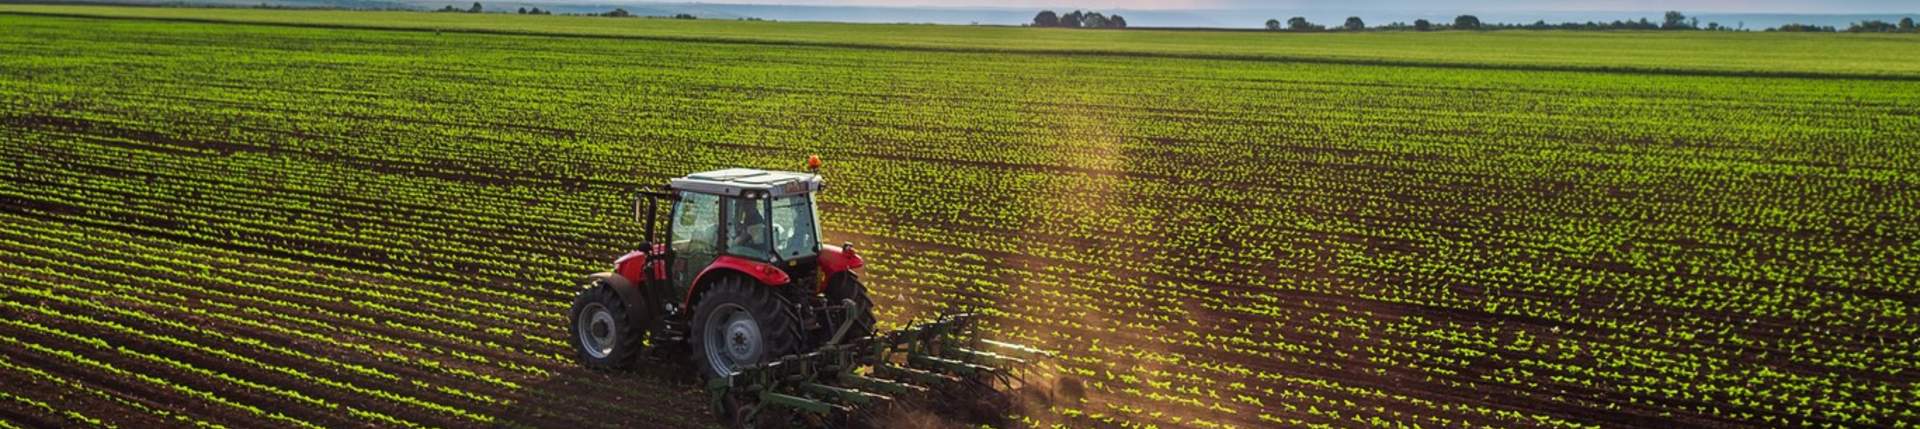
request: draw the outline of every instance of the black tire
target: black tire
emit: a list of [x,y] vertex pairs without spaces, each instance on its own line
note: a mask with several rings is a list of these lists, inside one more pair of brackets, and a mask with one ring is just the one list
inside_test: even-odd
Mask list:
[[[718,368],[768,362],[786,356],[800,353],[803,336],[798,316],[787,302],[769,287],[748,281],[741,276],[724,276],[706,287],[693,315],[688,335],[691,359],[703,379],[709,380],[729,375],[730,371],[723,372]],[[748,319],[713,320],[716,315],[729,316],[736,314],[750,316],[752,333],[760,339],[756,347],[749,346],[749,351],[740,353],[738,349],[707,350],[712,338],[746,339],[747,335],[733,328],[750,328],[741,324]],[[708,332],[712,329],[724,330],[719,332]]]
[[632,368],[646,333],[644,329],[631,323],[627,304],[611,286],[599,277],[591,277],[585,281],[569,312],[569,342],[575,350],[577,359],[587,368],[598,370],[624,370]]
[[829,305],[838,305],[848,299],[852,299],[859,308],[853,325],[841,341],[843,343],[851,342],[870,337],[874,332],[876,321],[873,311],[874,305],[868,294],[867,290],[854,273],[850,272],[843,272],[833,276],[830,280],[824,293]]

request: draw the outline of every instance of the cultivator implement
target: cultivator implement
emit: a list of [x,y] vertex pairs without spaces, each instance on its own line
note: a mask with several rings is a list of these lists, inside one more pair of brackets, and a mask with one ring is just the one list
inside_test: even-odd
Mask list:
[[707,386],[716,415],[729,417],[737,427],[788,427],[793,426],[836,427],[861,413],[941,394],[987,394],[1015,387],[1032,359],[1045,356],[1046,352],[1024,346],[979,339],[972,332],[977,313],[960,313],[842,344],[830,344],[809,353],[788,356],[765,363],[738,368],[731,376],[712,379]]

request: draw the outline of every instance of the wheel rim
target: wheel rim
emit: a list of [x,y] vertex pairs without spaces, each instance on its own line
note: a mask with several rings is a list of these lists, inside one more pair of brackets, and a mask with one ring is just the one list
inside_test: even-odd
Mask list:
[[764,346],[758,324],[744,307],[737,304],[727,303],[719,306],[707,317],[704,348],[714,373],[723,376],[730,374],[741,365],[759,363]]
[[590,356],[597,359],[606,357],[612,354],[619,333],[619,329],[612,316],[605,306],[599,303],[591,303],[584,308],[578,322],[578,329],[581,345]]

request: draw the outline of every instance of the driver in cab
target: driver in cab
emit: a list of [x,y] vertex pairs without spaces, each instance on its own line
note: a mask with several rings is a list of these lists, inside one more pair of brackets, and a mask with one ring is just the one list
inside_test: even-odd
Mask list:
[[732,209],[729,217],[734,220],[733,226],[728,232],[728,253],[765,260],[770,259],[769,249],[771,245],[769,228],[766,217],[757,209],[760,201],[756,200],[736,198],[732,200]]

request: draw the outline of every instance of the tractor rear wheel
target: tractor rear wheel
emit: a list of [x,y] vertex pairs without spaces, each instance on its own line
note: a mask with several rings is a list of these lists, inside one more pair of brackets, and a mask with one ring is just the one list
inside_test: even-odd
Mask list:
[[707,287],[693,315],[688,338],[694,366],[708,379],[730,376],[736,368],[767,362],[800,352],[802,336],[799,319],[792,307],[769,287],[749,282],[741,276],[726,276]]
[[857,276],[850,272],[834,275],[829,281],[824,294],[830,305],[838,305],[851,299],[858,308],[853,325],[841,341],[842,343],[849,342],[869,337],[873,334],[876,322],[873,312],[874,304],[868,295],[867,290],[859,280]]
[[640,348],[644,330],[630,322],[628,312],[633,311],[611,286],[601,279],[589,277],[577,296],[569,313],[569,341],[574,347],[578,359],[588,368],[600,370],[624,370],[633,366],[636,354]]

